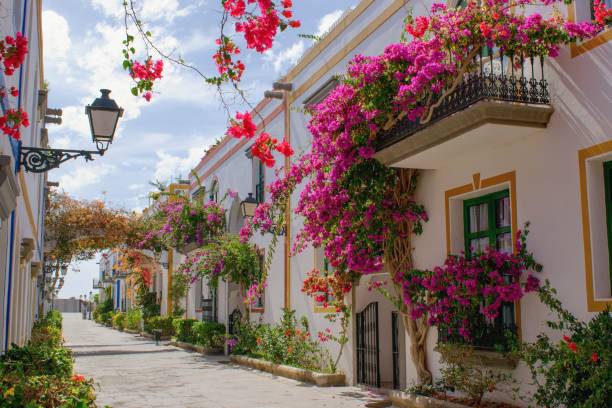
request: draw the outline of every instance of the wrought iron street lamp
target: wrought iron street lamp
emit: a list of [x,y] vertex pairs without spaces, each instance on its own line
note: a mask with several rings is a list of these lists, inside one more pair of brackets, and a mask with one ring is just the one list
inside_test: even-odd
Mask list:
[[95,99],[91,105],[87,105],[85,111],[89,119],[91,133],[93,142],[96,144],[97,151],[73,150],[66,150],[46,148],[28,147],[21,146],[20,165],[23,165],[27,172],[42,173],[58,167],[65,161],[83,156],[87,162],[93,160],[93,155],[103,155],[113,140],[119,118],[123,116],[123,111],[109,95],[111,91],[107,89],[101,89],[101,96]]
[[241,203],[242,215],[246,218],[253,218],[254,216],[255,210],[258,204],[258,201],[254,198],[252,193],[248,193],[248,197],[244,200]]

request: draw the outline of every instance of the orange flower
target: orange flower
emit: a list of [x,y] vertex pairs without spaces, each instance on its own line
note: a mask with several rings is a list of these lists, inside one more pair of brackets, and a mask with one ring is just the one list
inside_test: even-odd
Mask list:
[[85,381],[85,377],[83,375],[75,374],[70,378],[74,382],[80,383]]

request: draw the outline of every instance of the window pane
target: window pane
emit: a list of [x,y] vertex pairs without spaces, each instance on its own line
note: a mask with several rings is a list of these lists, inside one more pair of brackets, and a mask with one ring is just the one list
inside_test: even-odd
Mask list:
[[475,253],[482,252],[489,246],[489,241],[487,237],[483,237],[483,238],[474,239],[470,240],[470,247],[471,253]]
[[488,230],[488,220],[487,203],[482,204],[469,207],[469,212],[470,230],[469,228],[470,233],[482,232]]
[[496,201],[496,227],[505,227],[510,226],[510,197],[504,197]]
[[496,245],[498,250],[502,252],[508,253],[512,253],[513,251],[512,240],[512,234],[510,233],[505,233],[503,234],[499,234],[497,237],[497,241]]

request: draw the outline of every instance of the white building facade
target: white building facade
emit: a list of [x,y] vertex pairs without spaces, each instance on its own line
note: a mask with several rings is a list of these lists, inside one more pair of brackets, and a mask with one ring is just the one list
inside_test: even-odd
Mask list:
[[[34,320],[43,312],[44,213],[46,188],[46,174],[27,173],[19,166],[20,142],[1,133],[0,141],[0,351],[4,351],[14,343],[20,345],[27,340]],[[0,37],[15,36],[19,31],[28,39],[28,51],[23,65],[10,76],[0,69],[0,87],[5,95],[0,102],[2,115],[8,110],[20,108],[27,112],[30,122],[29,128],[21,128],[21,143],[25,146],[41,147],[46,146],[47,140],[44,119],[46,111],[46,93],[44,85],[42,50],[41,1],[14,0],[2,2],[2,12],[0,18]],[[11,97],[9,90],[14,87],[20,92],[18,97]]]
[[[455,254],[480,244],[470,228],[477,207],[496,224],[482,228],[483,245],[496,245],[498,249],[512,248],[513,237],[526,222],[531,222],[528,246],[545,269],[537,277],[550,280],[564,306],[581,320],[590,320],[595,313],[612,305],[612,237],[608,235],[612,224],[612,108],[609,96],[612,92],[612,31],[608,28],[595,39],[562,49],[560,57],[544,60],[543,69],[537,60],[533,64],[538,93],[545,77],[547,97],[527,101],[475,100],[426,127],[393,135],[382,142],[376,157],[390,167],[420,169],[417,202],[424,205],[430,217],[421,236],[414,238],[414,259],[417,269],[430,269],[443,263],[448,254]],[[322,100],[335,85],[334,76],[343,74],[354,54],[377,55],[389,44],[399,41],[408,9],[416,16],[427,15],[430,1],[364,0],[340,19],[327,35],[310,49],[280,82],[292,84],[292,91],[285,91],[283,100],[265,99],[258,106],[259,129],[279,138],[285,135],[298,155],[309,148],[308,115],[302,112],[305,106]],[[361,280],[347,299],[354,309],[350,340],[339,367],[350,383],[387,388],[405,388],[417,379],[409,354],[409,342],[396,311],[382,295],[368,289],[368,279],[387,280],[389,275],[383,274]],[[237,198],[225,202],[228,232],[238,234],[243,222],[239,203],[250,194],[266,200],[265,186],[275,177],[274,172],[247,155],[253,140],[225,138],[202,158],[191,180],[191,195],[197,199],[217,199],[230,190],[238,192]],[[303,222],[292,213],[286,235],[281,238],[272,261],[263,302],[251,312],[252,319],[270,323],[279,321],[283,308],[295,309],[298,316],[307,316],[313,333],[333,327],[324,317],[327,311],[301,292],[302,283],[312,268],[326,268],[321,251],[310,248],[295,256],[289,256],[289,248]],[[515,328],[520,339],[531,342],[544,330],[548,312],[535,295],[526,295],[519,304],[511,305],[505,324]],[[364,348],[356,319],[375,319],[377,330],[375,343],[364,345],[373,351],[377,374],[363,375],[363,356],[356,350]],[[229,315],[242,303],[237,288],[221,282],[214,299],[219,322],[229,324]],[[436,379],[440,374],[440,355],[434,350],[439,339],[434,328],[428,336],[428,365]],[[576,2],[558,7],[574,22],[591,18],[587,2]],[[197,317],[197,299],[207,287],[191,288],[188,316]],[[524,365],[509,369],[520,383],[528,384],[530,380]],[[255,234],[251,243],[267,249],[271,237]],[[292,196],[291,208],[296,207],[300,191]],[[277,168],[288,163],[277,153]],[[492,71],[508,69],[503,63],[491,67]]]

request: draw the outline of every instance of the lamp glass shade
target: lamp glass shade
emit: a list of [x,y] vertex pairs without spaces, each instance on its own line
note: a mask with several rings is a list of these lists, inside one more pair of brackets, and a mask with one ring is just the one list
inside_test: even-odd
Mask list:
[[255,210],[258,204],[257,200],[252,196],[252,193],[249,193],[247,198],[241,202],[242,213],[243,217],[246,217],[251,218],[254,216]]
[[94,102],[86,107],[86,113],[89,118],[91,134],[94,142],[107,142],[111,143],[114,137],[119,117],[123,115],[123,111],[109,95],[111,91],[106,89],[100,89],[102,95],[94,100]]

